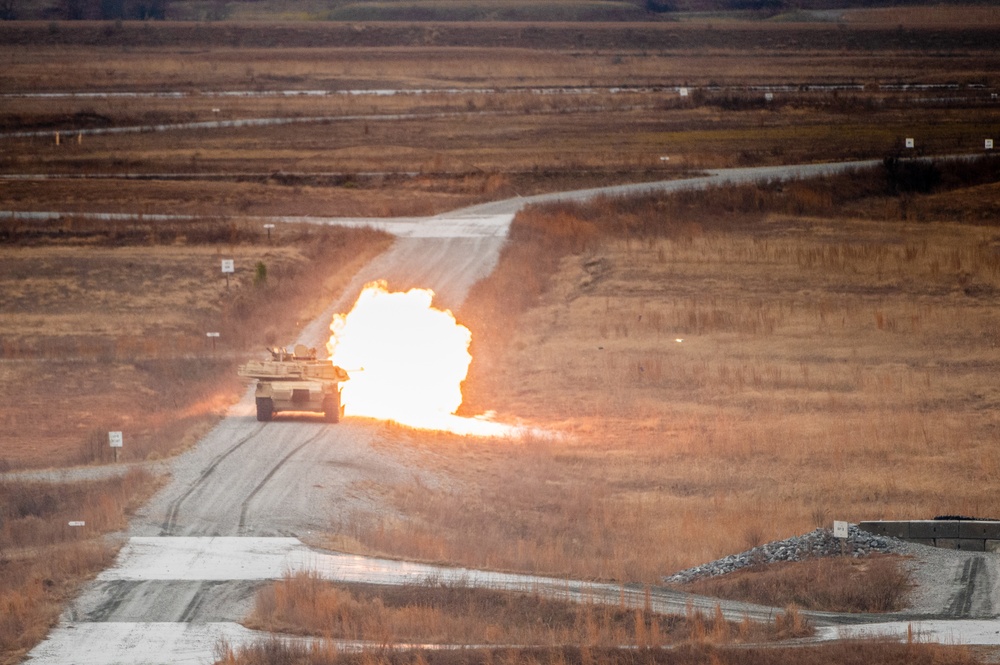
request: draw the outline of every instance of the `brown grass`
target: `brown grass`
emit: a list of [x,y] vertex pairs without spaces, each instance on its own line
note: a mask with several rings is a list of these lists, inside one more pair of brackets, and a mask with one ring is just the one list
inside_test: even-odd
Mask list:
[[521,665],[590,665],[594,663],[613,665],[631,665],[638,662],[660,665],[691,665],[707,663],[722,665],[863,665],[874,662],[887,665],[970,665],[988,660],[979,658],[967,648],[929,644],[904,644],[888,641],[841,642],[824,645],[758,649],[729,648],[703,644],[684,645],[668,649],[626,649],[567,646],[547,648],[520,648],[437,650],[343,652],[329,644],[310,647],[275,640],[259,643],[235,652],[224,646],[220,650],[218,663],[225,665],[285,665],[488,665],[499,662]]
[[[388,518],[345,526],[340,541],[362,548],[492,566],[654,582],[660,574],[739,547],[751,531],[763,538],[810,526],[820,506],[840,513],[992,512],[995,499],[977,490],[1000,465],[987,443],[994,390],[987,368],[997,327],[983,301],[994,289],[988,231],[934,224],[878,226],[853,220],[756,218],[734,222],[687,221],[677,234],[642,240],[587,239],[540,278],[523,279],[531,306],[516,329],[497,307],[481,303],[482,321],[511,331],[509,345],[476,353],[494,362],[489,382],[474,381],[476,403],[528,418],[576,438],[476,444],[447,437],[415,437],[411,444],[445,469],[441,487],[394,487],[391,497],[417,520],[409,526]],[[868,86],[862,95],[795,93],[764,107],[755,92],[705,93],[682,104],[672,91],[540,96],[519,91],[379,98],[5,101],[0,123],[5,129],[122,126],[143,122],[323,115],[453,114],[401,122],[364,119],[270,128],[91,137],[55,146],[52,137],[3,141],[3,173],[189,173],[222,175],[226,182],[0,182],[5,205],[12,208],[184,212],[222,217],[272,213],[372,215],[422,214],[496,197],[680,173],[694,168],[885,154],[913,130],[927,151],[978,150],[994,119],[990,100],[976,99],[956,107],[876,90],[878,82],[948,82],[991,86],[998,67],[993,28],[912,30],[764,25],[616,26],[261,24],[255,25],[2,24],[0,40],[10,47],[0,86],[4,91],[183,90],[574,86],[746,85],[857,81]],[[305,321],[359,264],[331,257],[342,268],[318,294],[303,248],[220,239],[198,246],[138,224],[152,245],[97,241],[77,219],[29,239],[22,224],[4,247],[5,295],[23,293],[28,316],[5,316],[4,392],[20,395],[0,425],[16,436],[8,466],[103,459],[107,429],[125,429],[128,455],[155,457],[192,443],[233,394],[204,384],[233,374],[207,352],[205,325],[217,326],[251,346],[292,336],[261,321]],[[283,313],[264,308],[267,298],[283,299],[291,285],[223,298],[217,264],[223,251],[243,262],[266,261],[274,284],[294,272],[304,297]],[[73,276],[37,277],[37,266],[60,267],[106,275],[111,330],[78,313],[80,298],[107,293],[106,284],[75,292]],[[161,302],[129,292],[144,282],[165,288],[163,275],[181,275],[201,298],[176,318],[181,278]],[[945,466],[941,478],[975,476],[959,497],[913,472],[918,464]],[[38,420],[56,396],[76,431]],[[127,291],[140,314],[125,317],[113,307]],[[33,246],[60,230],[76,247]],[[968,202],[944,192],[941,209],[965,210]],[[569,219],[566,243],[592,222]],[[665,346],[679,332],[701,345]],[[891,200],[881,219],[899,219],[898,201]],[[874,473],[878,465],[895,465],[898,477]],[[28,335],[43,329],[60,329],[57,339]],[[891,279],[916,286],[896,295]],[[882,353],[892,346],[910,348],[912,355]],[[205,266],[184,273],[191,256]],[[346,248],[357,263],[369,254]]]
[[989,24],[997,21],[1000,17],[995,7],[974,3],[949,5],[937,4],[930,6],[883,7],[872,9],[856,9],[844,13],[847,22],[854,24],[867,24],[888,26],[921,27]]
[[[100,538],[103,534],[124,529],[128,515],[159,486],[145,471],[131,471],[120,477],[104,481],[54,484],[39,482],[0,481],[0,663],[18,663],[29,648],[35,645],[56,622],[63,603],[74,595],[82,582],[109,565],[117,549],[117,543]],[[68,527],[68,521],[84,521],[83,527]]]
[[[505,94],[449,99],[448,116],[426,115],[404,123],[384,120],[395,102],[370,101],[365,115],[333,122],[261,127],[171,131],[162,133],[85,136],[82,143],[56,146],[51,136],[5,140],[11,147],[0,160],[0,171],[9,173],[146,174],[220,173],[233,180],[243,173],[266,187],[230,181],[209,186],[192,178],[154,184],[123,181],[121,193],[112,192],[103,204],[100,191],[110,189],[107,181],[68,180],[2,183],[10,193],[10,208],[169,212],[206,215],[288,213],[343,216],[360,215],[378,216],[426,214],[503,196],[571,187],[663,177],[694,169],[882,156],[898,148],[904,137],[916,134],[926,153],[980,152],[992,118],[988,100],[977,108],[927,108],[915,124],[910,103],[876,104],[869,110],[864,101],[779,103],[768,109],[747,101],[709,98],[691,107],[674,107],[675,93],[652,92],[632,101],[604,93],[578,98],[572,95],[529,95],[529,100],[546,106],[539,109],[516,102],[508,112]],[[235,108],[236,117],[258,117],[260,110]],[[312,182],[310,173],[346,175]],[[403,99],[421,112],[421,96]],[[283,116],[288,109],[265,110],[264,117]],[[387,176],[352,178],[353,173],[383,173]],[[306,115],[330,115],[330,111],[313,107]],[[299,182],[281,173],[306,174]],[[138,207],[128,195],[143,196]],[[112,124],[129,125],[128,119],[115,119]],[[384,189],[395,190],[398,201],[386,193]]]
[[[0,117],[0,128],[66,131],[59,147],[50,136],[3,140],[0,169],[4,173],[135,174],[169,173],[223,176],[223,181],[206,182],[191,178],[153,182],[68,180],[0,183],[7,207],[21,209],[168,211],[208,215],[252,214],[387,215],[429,214],[499,197],[662,177],[702,168],[878,156],[894,149],[905,136],[916,135],[924,152],[977,152],[992,129],[991,77],[1000,67],[991,38],[985,51],[969,52],[978,32],[955,30],[960,43],[946,58],[928,56],[948,49],[939,30],[905,36],[906,43],[890,51],[880,30],[755,24],[732,27],[630,25],[517,27],[506,25],[416,26],[317,24],[262,26],[159,25],[125,26],[128,47],[85,45],[109,26],[65,25],[50,36],[47,25],[18,24],[0,31],[12,44],[25,37],[0,76],[4,91],[328,90],[388,88],[466,90],[464,94],[241,98],[237,97],[6,99]],[[71,138],[81,128],[269,117],[330,117],[328,122],[286,126],[83,137],[81,145]],[[778,93],[772,104],[745,86],[860,83],[862,91],[794,91]],[[879,83],[957,82],[958,91],[891,92],[878,89]],[[672,88],[680,85],[736,87],[717,91],[699,90],[684,102]],[[534,94],[524,88],[567,85],[574,94]],[[447,42],[410,43],[426,32],[441,35]],[[196,51],[172,40],[184,38],[213,48]],[[850,47],[824,48],[827,39],[855,40]],[[760,40],[768,46],[748,53],[747,40]],[[93,54],[114,51],[114,67]],[[388,121],[399,112],[417,114],[407,121]],[[873,51],[857,50],[858,40],[871,44]],[[604,46],[590,46],[591,36],[599,36]],[[63,37],[85,43],[56,45]],[[611,95],[607,86],[631,88]],[[143,47],[132,37],[153,40]]]
[[[929,518],[939,514],[993,515],[1000,511],[987,480],[1000,463],[991,435],[993,406],[1000,397],[992,380],[1000,360],[1000,319],[989,304],[1000,286],[996,228],[943,221],[914,222],[839,218],[835,208],[818,218],[693,206],[654,201],[602,201],[589,208],[559,206],[520,215],[496,273],[474,291],[459,315],[475,335],[474,368],[466,387],[473,411],[491,409],[556,432],[561,438],[489,443],[413,435],[405,445],[425,451],[424,461],[444,479],[435,487],[415,482],[383,491],[408,519],[364,516],[340,526],[339,546],[477,566],[654,583],[664,574],[744,549],[749,536],[765,541],[807,531],[834,519]],[[940,196],[960,197],[962,189],[911,198],[917,207]],[[549,247],[534,234],[547,232],[570,240]],[[533,245],[545,248],[546,262],[537,262]],[[749,202],[770,200],[764,187]]]
[[[287,344],[297,327],[320,312],[364,262],[388,242],[381,234],[313,227],[279,227],[269,245],[261,228],[221,221],[185,224],[103,223],[69,219],[48,225],[4,223],[8,243],[0,248],[3,309],[0,386],[9,394],[17,394],[0,417],[7,434],[2,461],[8,468],[110,460],[106,431],[123,430],[126,441],[122,459],[143,459],[166,455],[190,445],[243,390],[235,375],[235,363],[249,351],[270,344]],[[228,290],[220,268],[220,258],[234,258],[237,266]],[[257,262],[267,267],[267,281],[254,281]],[[61,410],[59,419],[37,418],[58,404]],[[204,334],[220,332],[216,350]]]
[[558,600],[537,595],[442,585],[387,587],[332,584],[310,573],[296,573],[259,590],[248,627],[274,632],[366,641],[382,645],[415,644],[503,645],[508,644],[557,646],[564,643],[598,647],[625,646],[647,648],[694,641],[720,643],[764,641],[811,635],[813,630],[794,609],[780,615],[773,624],[727,622],[719,612],[709,617],[690,610],[686,616],[658,615],[648,609],[629,607],[623,602],[617,606]]
[[836,557],[812,559],[793,563],[780,563],[737,572],[723,576],[703,579],[684,585],[684,590],[693,593],[746,601],[773,606],[795,605],[804,609],[846,612],[890,612],[905,609],[911,585],[909,575],[896,557],[875,556],[861,559]]

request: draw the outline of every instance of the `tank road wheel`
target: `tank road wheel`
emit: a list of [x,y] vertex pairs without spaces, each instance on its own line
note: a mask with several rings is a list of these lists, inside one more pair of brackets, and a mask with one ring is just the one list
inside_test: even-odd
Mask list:
[[338,423],[342,414],[342,408],[340,402],[340,393],[332,395],[327,395],[324,400],[323,403],[324,418],[326,422],[333,423]]
[[256,400],[256,412],[257,420],[263,422],[271,421],[273,416],[273,400],[270,398],[258,398]]

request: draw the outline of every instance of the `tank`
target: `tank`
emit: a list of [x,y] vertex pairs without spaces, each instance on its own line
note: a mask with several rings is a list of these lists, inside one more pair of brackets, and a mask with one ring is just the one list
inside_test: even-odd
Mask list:
[[343,368],[333,365],[330,361],[317,360],[316,349],[298,345],[290,352],[283,348],[267,348],[272,359],[259,361],[253,360],[239,367],[238,375],[257,380],[255,394],[257,421],[271,421],[275,414],[285,411],[322,413],[326,422],[338,423],[343,413],[341,402],[341,384],[349,379],[349,374]]

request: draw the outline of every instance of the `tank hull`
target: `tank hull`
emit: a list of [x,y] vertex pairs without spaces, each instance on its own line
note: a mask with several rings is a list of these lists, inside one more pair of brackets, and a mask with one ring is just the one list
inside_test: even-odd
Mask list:
[[302,381],[273,381],[259,380],[256,386],[255,393],[258,420],[268,421],[276,414],[284,412],[310,412],[323,414],[328,422],[338,422],[342,411],[339,385],[333,383]]

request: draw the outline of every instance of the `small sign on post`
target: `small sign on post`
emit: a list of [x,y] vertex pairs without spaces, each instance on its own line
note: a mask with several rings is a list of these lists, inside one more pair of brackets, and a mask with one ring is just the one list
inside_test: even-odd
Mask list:
[[206,332],[206,336],[211,339],[212,343],[213,353],[216,349],[216,341],[220,336],[220,332]]
[[685,98],[689,96],[689,89],[686,87],[680,87],[678,91],[680,97]]
[[119,457],[119,451],[123,446],[123,437],[122,432],[118,431],[108,432],[109,444],[113,450],[114,456],[114,461],[117,462]]
[[262,226],[266,229],[267,233],[267,237],[270,242],[271,239],[271,230],[275,228],[275,224],[271,223],[267,223]]
[[840,540],[840,547],[842,555],[846,554],[848,534],[848,522],[844,521],[833,521],[833,533],[834,537]]
[[225,275],[226,279],[226,288],[229,289],[229,275],[235,273],[235,265],[233,259],[223,259],[221,262],[221,272]]
[[915,147],[915,139],[913,138],[906,138],[905,141],[905,148],[910,149],[916,148]]
[[774,94],[770,92],[766,92],[768,93],[765,93],[764,98],[766,102],[772,102],[774,99]]
[[984,144],[984,148],[987,150],[992,150],[994,146],[993,143],[993,139],[985,139]]

